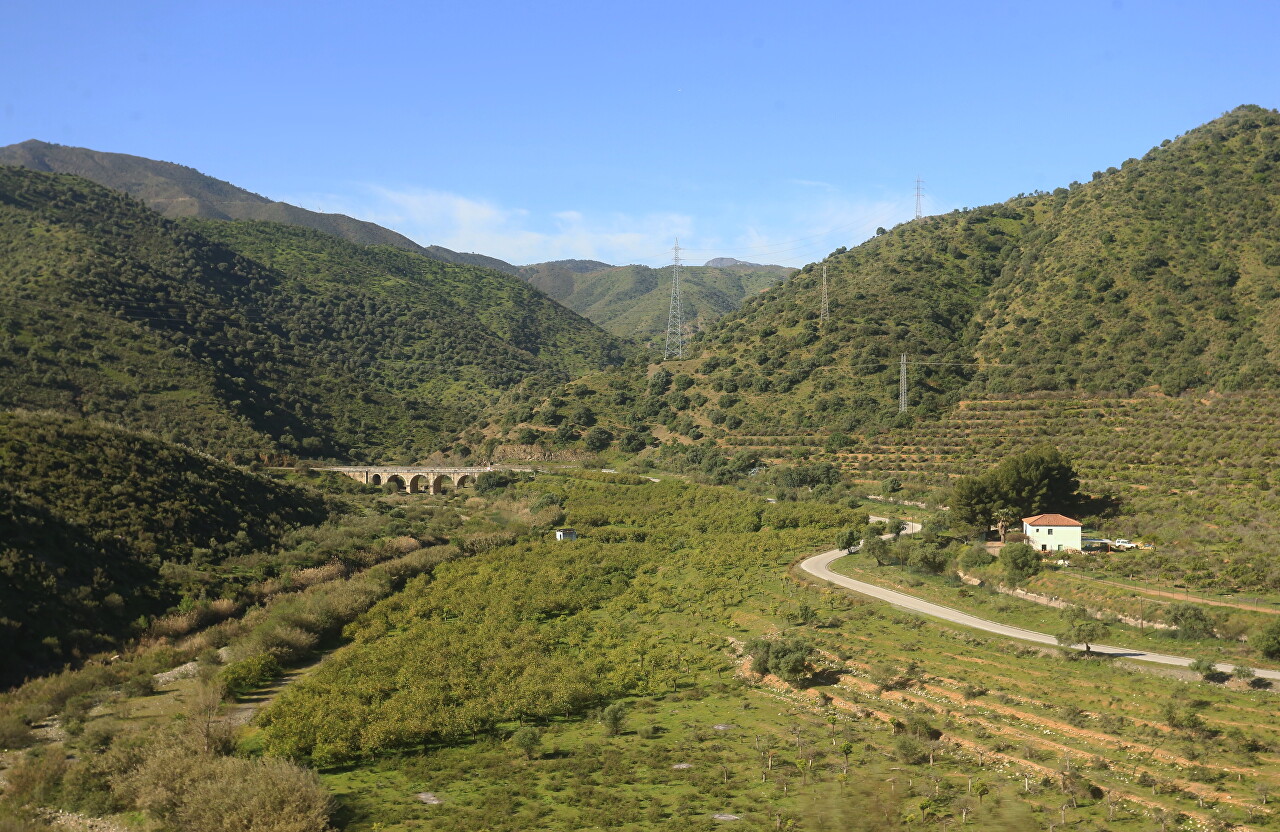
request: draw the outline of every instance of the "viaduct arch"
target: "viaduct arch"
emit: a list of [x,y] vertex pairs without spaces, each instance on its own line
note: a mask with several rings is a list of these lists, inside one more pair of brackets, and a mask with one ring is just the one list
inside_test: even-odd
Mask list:
[[460,468],[408,466],[330,466],[316,469],[341,473],[367,485],[381,486],[394,481],[399,489],[412,493],[440,494],[446,486],[456,488],[473,485],[480,474],[493,471],[514,471],[535,472],[533,467],[464,467]]

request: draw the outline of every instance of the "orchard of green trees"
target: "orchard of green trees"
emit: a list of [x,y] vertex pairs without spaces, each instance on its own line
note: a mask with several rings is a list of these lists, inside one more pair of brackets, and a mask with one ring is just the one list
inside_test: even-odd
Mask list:
[[[563,500],[567,522],[583,536],[572,543],[525,541],[497,550],[483,561],[447,564],[411,582],[405,591],[377,605],[346,631],[354,641],[282,696],[261,721],[268,751],[332,765],[396,750],[422,749],[489,734],[502,722],[540,723],[580,714],[622,696],[671,692],[690,682],[695,669],[715,666],[717,645],[702,643],[695,633],[670,626],[682,617],[714,621],[748,592],[745,576],[784,569],[780,556],[794,546],[817,543],[848,523],[854,512],[820,504],[752,502],[732,492],[669,481],[602,487],[589,479],[545,476],[514,488]],[[779,668],[790,678],[800,672],[803,661],[778,653]]]

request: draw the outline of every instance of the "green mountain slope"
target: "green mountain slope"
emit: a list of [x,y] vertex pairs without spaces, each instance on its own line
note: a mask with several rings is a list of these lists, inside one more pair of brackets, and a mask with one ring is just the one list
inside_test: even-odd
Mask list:
[[[663,337],[667,327],[672,271],[671,267],[657,269],[636,265],[612,267],[590,261],[558,261],[522,268],[521,276],[539,289],[615,335],[642,343]],[[783,280],[796,270],[785,267],[742,264],[723,267],[683,267],[682,272],[682,302],[686,323],[690,332],[704,329],[720,317],[738,308],[744,300]]]
[[444,262],[483,266],[514,274],[518,269],[505,261],[479,254],[455,252],[439,246],[422,246],[392,230],[344,215],[314,212],[286,203],[271,200],[185,166],[117,153],[109,153],[31,140],[0,148],[0,165],[14,165],[40,171],[75,174],[113,189],[132,194],[166,217],[173,218],[189,217],[225,220],[261,220],[312,228],[356,243],[386,245],[421,254]]
[[1280,118],[1275,111],[1244,107],[1122,166],[1095,174],[1092,183],[1053,193],[1042,232],[1027,237],[989,294],[973,327],[977,356],[1018,368],[989,378],[1014,390],[1049,389],[1126,390],[1157,382],[1167,394],[1203,385],[1226,390],[1276,386],[1280,341]]
[[616,345],[605,333],[512,277],[482,268],[447,264],[389,247],[362,247],[312,230],[270,223],[195,223],[187,228],[164,219],[136,201],[78,178],[0,166],[0,321],[0,406],[105,415],[211,451],[245,456],[268,450],[346,457],[416,457],[440,446],[481,418],[500,392],[519,384],[545,384],[622,360]]
[[[865,434],[944,413],[961,400],[1042,391],[1125,394],[1147,386],[1174,395],[1190,388],[1228,390],[1280,387],[1280,112],[1243,106],[1086,183],[905,223],[851,250],[842,249],[746,302],[690,341],[686,360],[650,367],[647,377],[582,379],[567,393],[611,431],[762,447],[825,444],[831,434]],[[664,288],[653,271],[634,269],[620,285],[577,288],[574,305],[590,315],[619,298],[639,306],[638,298]],[[515,411],[513,419],[536,428],[558,409],[551,403]],[[831,320],[820,322],[822,266],[828,269]],[[907,413],[899,414],[900,356],[907,355]]]
[[163,610],[176,601],[176,576],[184,569],[196,569],[273,545],[289,526],[318,523],[327,515],[323,499],[142,434],[98,422],[47,413],[0,412],[0,678],[12,682],[22,669],[109,648],[137,617]]
[[546,294],[561,301],[572,293],[578,276],[613,268],[610,264],[592,260],[578,260],[570,259],[533,264],[519,267],[519,276]]
[[1153,384],[1173,394],[1189,387],[1276,387],[1280,340],[1280,113],[1245,106],[1084,184],[904,224],[855,248],[828,257],[832,320],[825,329],[819,326],[820,264],[750,302],[695,341],[687,370],[698,370],[695,391],[737,394],[730,407],[705,406],[700,416],[708,424],[714,408],[741,418],[741,432],[778,434],[855,429],[895,417],[900,354],[909,355],[909,404],[914,413],[933,413],[964,397],[1036,390],[1126,391]]

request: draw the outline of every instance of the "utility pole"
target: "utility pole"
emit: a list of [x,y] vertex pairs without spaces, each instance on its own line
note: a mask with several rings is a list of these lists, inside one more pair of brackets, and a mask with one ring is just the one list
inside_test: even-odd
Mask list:
[[907,409],[907,354],[901,354],[900,359],[899,399],[899,412],[904,413]]
[[829,321],[829,301],[827,277],[827,267],[824,263],[822,271],[821,298],[820,324],[824,331]]
[[668,323],[667,327],[664,359],[684,359],[684,341],[682,303],[680,289],[681,264],[680,249],[677,237],[673,250],[673,271]]
[[915,219],[918,220],[922,218],[922,201],[924,180],[918,176],[916,181],[915,202]]

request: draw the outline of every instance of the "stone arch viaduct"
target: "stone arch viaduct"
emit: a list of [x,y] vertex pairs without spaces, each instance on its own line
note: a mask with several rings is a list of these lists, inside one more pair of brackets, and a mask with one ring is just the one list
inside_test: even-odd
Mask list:
[[440,494],[445,487],[459,488],[474,484],[477,477],[481,474],[494,471],[536,471],[531,467],[462,467],[458,468],[444,467],[396,466],[328,466],[315,469],[341,473],[367,485],[382,486],[393,482],[398,490],[416,493]]

